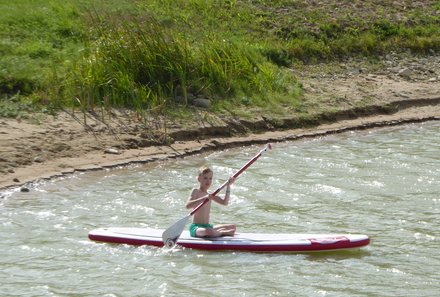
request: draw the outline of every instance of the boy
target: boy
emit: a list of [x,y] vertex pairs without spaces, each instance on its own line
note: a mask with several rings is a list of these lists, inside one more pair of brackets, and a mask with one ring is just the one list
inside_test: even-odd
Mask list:
[[193,221],[189,228],[191,236],[196,237],[207,237],[234,236],[237,227],[233,224],[216,225],[216,226],[209,224],[211,205],[212,200],[223,205],[228,205],[230,196],[230,186],[234,181],[233,177],[229,179],[226,189],[226,193],[224,199],[218,196],[215,196],[207,192],[212,183],[213,171],[207,166],[202,166],[199,170],[198,178],[197,178],[200,185],[198,189],[193,189],[191,195],[186,204],[186,208],[190,209],[194,209],[208,197],[209,201],[196,212],[193,216]]

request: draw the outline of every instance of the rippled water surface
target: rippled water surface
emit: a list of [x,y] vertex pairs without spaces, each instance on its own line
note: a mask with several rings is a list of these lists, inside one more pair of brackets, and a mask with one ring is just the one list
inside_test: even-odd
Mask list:
[[258,146],[241,148],[157,164],[75,175],[36,185],[29,193],[3,192],[0,202],[0,296],[339,296],[438,296],[440,289],[440,122],[428,123],[349,133],[321,138],[276,144],[275,149],[264,155],[238,179],[232,190],[232,201],[228,207],[214,205],[212,217],[214,223],[235,222],[241,232],[350,233],[368,234],[372,239],[370,246],[353,252],[310,254],[207,252],[188,249],[167,251],[152,247],[136,247],[95,243],[88,240],[87,233],[97,227],[117,226],[166,228],[187,214],[184,204],[190,191],[196,184],[196,168],[207,162],[215,169],[214,189],[262,148]]

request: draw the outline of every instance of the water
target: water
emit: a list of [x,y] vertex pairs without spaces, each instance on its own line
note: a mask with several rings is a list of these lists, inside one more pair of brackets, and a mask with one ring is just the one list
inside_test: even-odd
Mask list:
[[214,223],[234,222],[242,232],[359,233],[372,237],[372,245],[355,252],[308,254],[213,252],[190,250],[165,251],[152,247],[136,247],[95,243],[87,239],[87,232],[97,227],[118,226],[166,228],[187,214],[184,204],[190,191],[196,184],[196,168],[208,161],[215,170],[214,189],[262,148],[255,146],[224,151],[156,164],[72,175],[65,178],[38,184],[28,193],[4,192],[0,204],[0,296],[339,296],[437,296],[440,291],[440,233],[439,229],[440,201],[440,121],[420,124],[349,133],[314,139],[276,144],[275,149],[264,155],[238,179],[232,190],[232,201],[228,207],[214,205],[212,217]]

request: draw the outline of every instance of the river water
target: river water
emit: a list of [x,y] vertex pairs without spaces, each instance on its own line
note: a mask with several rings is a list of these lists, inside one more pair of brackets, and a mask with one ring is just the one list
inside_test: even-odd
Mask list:
[[112,226],[166,228],[187,214],[184,204],[190,191],[196,184],[196,168],[208,162],[215,171],[213,190],[260,150],[259,146],[245,147],[148,165],[77,174],[37,184],[28,194],[17,191],[3,192],[0,202],[0,296],[389,296],[438,296],[440,289],[440,121],[347,133],[319,138],[276,144],[273,150],[265,154],[239,178],[233,187],[231,204],[226,207],[213,205],[212,218],[214,223],[235,222],[241,232],[314,233],[358,233],[370,235],[372,241],[370,245],[357,251],[318,254],[219,252],[211,252],[183,249],[168,251],[152,247],[137,247],[96,243],[88,240],[87,233],[94,228]]

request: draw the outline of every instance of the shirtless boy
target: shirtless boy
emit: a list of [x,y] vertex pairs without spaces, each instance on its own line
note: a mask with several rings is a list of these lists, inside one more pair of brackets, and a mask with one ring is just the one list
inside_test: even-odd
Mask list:
[[209,223],[211,207],[211,202],[214,201],[223,205],[228,205],[230,196],[230,185],[234,182],[234,178],[230,178],[226,187],[226,193],[223,199],[220,197],[208,193],[208,190],[212,183],[213,176],[213,172],[208,166],[203,166],[199,169],[198,180],[200,184],[199,189],[193,189],[191,195],[186,204],[186,208],[193,209],[201,203],[208,197],[209,201],[198,210],[193,216],[193,221],[189,228],[191,236],[196,237],[209,237],[232,236],[235,234],[236,228],[235,224],[226,224],[213,226]]

